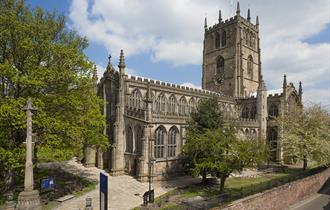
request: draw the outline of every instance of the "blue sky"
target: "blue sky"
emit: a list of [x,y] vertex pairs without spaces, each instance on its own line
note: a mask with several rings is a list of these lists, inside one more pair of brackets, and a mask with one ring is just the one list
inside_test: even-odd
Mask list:
[[[27,3],[32,7],[38,6],[50,11],[56,10],[58,13],[66,15],[68,19],[67,27],[76,31],[81,35],[87,37],[90,45],[85,52],[90,59],[96,63],[101,76],[107,63],[108,54],[112,53],[112,62],[116,65],[118,60],[119,50],[124,49],[128,73],[170,82],[192,86],[201,86],[201,74],[203,29],[204,17],[207,16],[209,26],[217,22],[218,9],[222,9],[223,19],[230,18],[234,13],[236,1],[230,0],[119,0],[28,0]],[[330,1],[318,0],[290,0],[267,1],[261,0],[241,0],[241,16],[246,16],[247,7],[251,8],[252,21],[257,14],[260,19],[260,33],[263,68],[263,73],[268,89],[281,88],[283,75],[287,74],[289,80],[296,84],[302,80],[304,91],[304,101],[320,103],[330,110],[330,5]]]

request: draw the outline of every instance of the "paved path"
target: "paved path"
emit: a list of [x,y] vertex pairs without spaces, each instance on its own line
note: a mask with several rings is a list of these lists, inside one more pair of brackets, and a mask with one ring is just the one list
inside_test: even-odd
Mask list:
[[[148,183],[143,183],[139,182],[131,176],[124,175],[115,177],[111,176],[108,176],[108,188],[109,196],[108,201],[109,209],[114,210],[127,210],[135,207],[140,205],[143,201],[142,196],[144,192],[148,190]],[[46,168],[60,168],[66,171],[89,179],[98,181],[99,177],[99,173],[102,172],[107,175],[109,175],[104,171],[94,167],[90,168],[85,168],[82,164],[78,163],[74,160],[64,162],[58,163],[52,163],[42,164],[41,167]],[[85,197],[91,197],[94,209],[98,209],[99,205],[99,184],[96,189],[89,192],[83,195],[66,201],[62,203],[54,209],[61,210],[73,210],[84,209],[85,201]],[[184,178],[179,178],[170,181],[156,182],[154,186],[155,192],[155,197],[159,196],[175,188],[176,187],[180,187],[195,183],[200,182],[200,180],[186,177]]]
[[328,189],[321,193],[317,193],[317,194],[306,199],[289,207],[287,210],[330,210],[330,186]]

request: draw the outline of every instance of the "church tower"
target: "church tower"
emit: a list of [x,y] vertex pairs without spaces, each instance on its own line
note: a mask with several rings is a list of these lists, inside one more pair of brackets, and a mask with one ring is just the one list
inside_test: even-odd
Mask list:
[[260,51],[259,40],[259,21],[257,16],[255,25],[251,22],[250,9],[248,10],[247,19],[243,18],[240,14],[240,7],[238,2],[237,5],[236,16],[224,21],[222,19],[220,10],[219,15],[218,23],[211,27],[208,27],[206,17],[205,19],[204,32],[203,61],[202,84],[202,88],[216,92],[220,92],[233,97],[243,97],[248,96],[252,93],[257,91],[261,73]]

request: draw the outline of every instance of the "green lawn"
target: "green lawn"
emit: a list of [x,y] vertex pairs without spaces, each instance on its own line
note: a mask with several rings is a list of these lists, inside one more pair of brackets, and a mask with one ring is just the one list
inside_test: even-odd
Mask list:
[[[39,169],[34,171],[34,188],[38,190],[40,194],[43,205],[43,209],[52,209],[58,203],[54,200],[68,194],[72,194],[76,196],[79,196],[88,192],[94,189],[97,184],[86,180],[82,178],[65,172],[60,170],[51,170]],[[56,186],[55,190],[40,190],[40,180],[50,176],[54,177],[55,184]],[[17,200],[18,194],[23,190],[24,182],[24,176],[16,176],[14,180],[14,185],[13,189],[14,193],[14,200]],[[0,194],[0,208],[4,204],[5,198]]]
[[[289,168],[286,172],[276,173],[272,173],[264,174],[260,176],[253,178],[246,178],[232,177],[227,179],[225,186],[225,202],[228,202],[244,197],[281,185],[319,172],[322,168],[313,167],[304,171],[301,169],[293,168]],[[214,205],[218,205],[219,188],[220,188],[219,184],[215,184],[203,185],[199,184],[179,189],[176,189],[160,197],[156,198],[155,202],[155,206],[159,207],[159,209],[164,210],[174,209],[177,210],[181,209],[185,209],[181,202],[186,199],[197,196],[201,196],[205,198],[211,202],[211,204],[214,199]]]

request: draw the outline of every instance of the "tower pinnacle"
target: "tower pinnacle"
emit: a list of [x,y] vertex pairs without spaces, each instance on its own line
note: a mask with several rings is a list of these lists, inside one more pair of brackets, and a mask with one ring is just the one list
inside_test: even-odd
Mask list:
[[219,18],[218,19],[219,23],[223,21],[222,20],[221,10],[219,10]]
[[251,9],[248,9],[247,18],[248,21],[250,22],[251,21],[250,10]]
[[237,2],[237,6],[236,15],[240,15],[240,7],[239,2]]
[[207,17],[205,17],[204,24],[204,28],[206,31],[207,27]]
[[125,60],[123,50],[121,50],[120,55],[119,63],[118,67],[121,69],[124,69],[125,67]]
[[286,89],[287,85],[286,74],[284,74],[283,83],[283,89]]
[[259,19],[257,15],[256,18],[256,26],[259,26]]

